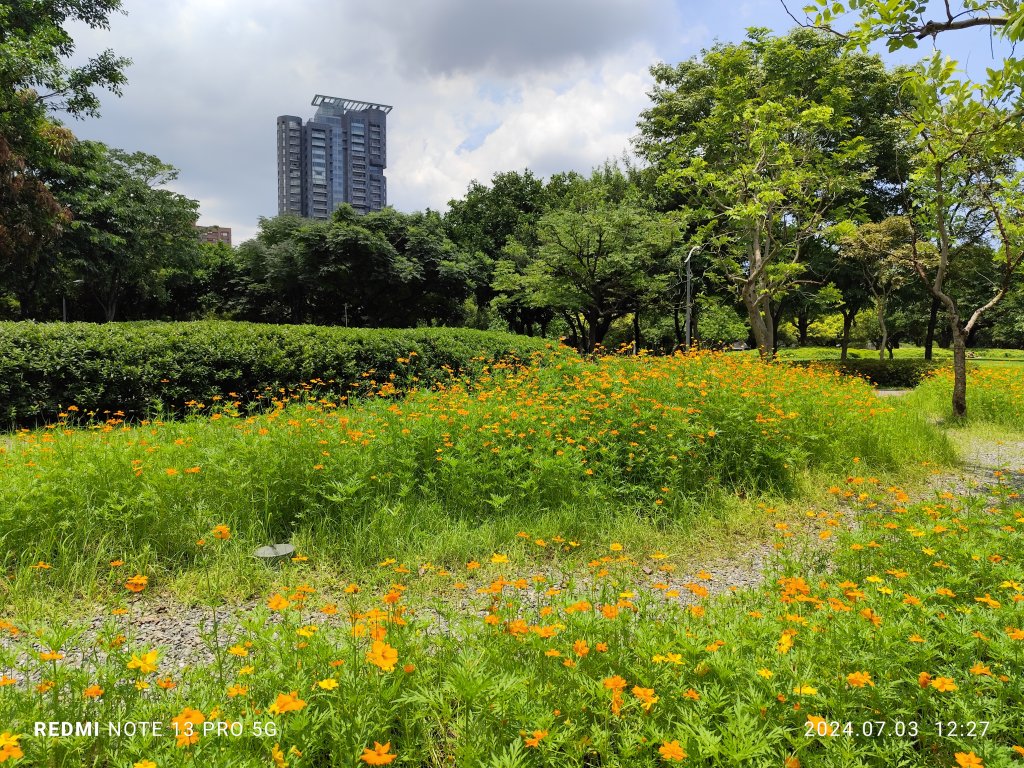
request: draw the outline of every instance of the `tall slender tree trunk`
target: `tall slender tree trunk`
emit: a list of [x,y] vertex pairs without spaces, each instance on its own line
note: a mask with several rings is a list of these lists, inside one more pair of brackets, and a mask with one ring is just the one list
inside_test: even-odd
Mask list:
[[952,320],[951,327],[953,338],[953,356],[954,382],[952,400],[953,415],[955,419],[960,420],[966,416],[967,409],[966,398],[967,379],[966,368],[966,337],[959,327],[959,320]]
[[881,338],[879,346],[879,357],[880,361],[885,361],[885,354],[888,344],[888,332],[885,320],[886,308],[886,304],[884,300],[880,298],[876,298],[876,311],[881,334]]
[[772,330],[773,323],[769,311],[767,319],[759,306],[754,286],[745,285],[742,294],[744,304],[747,310],[752,333],[762,361],[769,362],[773,359],[774,351],[774,342]]
[[848,351],[851,331],[855,313],[851,310],[846,311],[842,311],[843,321],[843,330],[841,340],[841,360],[846,360],[848,357]]
[[938,313],[940,306],[940,301],[937,297],[933,296],[926,336],[924,359],[929,361],[933,359],[933,349]]
[[638,354],[640,350],[642,341],[641,336],[639,316],[639,310],[636,310],[633,314],[633,319],[632,323],[633,329],[633,338],[634,354]]

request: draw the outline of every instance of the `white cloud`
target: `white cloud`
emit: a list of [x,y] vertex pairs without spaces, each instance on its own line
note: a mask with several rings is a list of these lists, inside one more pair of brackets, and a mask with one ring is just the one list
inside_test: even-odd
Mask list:
[[472,178],[487,182],[495,172],[528,167],[540,176],[563,170],[585,171],[626,149],[649,86],[647,68],[658,59],[659,40],[679,32],[678,14],[669,0],[533,0],[478,2],[467,0],[386,0],[371,6],[353,1],[310,0],[285,5],[267,0],[186,0],[172,4],[125,0],[127,16],[114,16],[110,31],[73,29],[81,56],[107,48],[133,59],[123,97],[104,96],[101,119],[71,125],[78,135],[127,149],[150,152],[181,169],[175,188],[201,201],[202,223],[233,226],[236,243],[254,234],[258,215],[276,215],[275,120],[280,113],[311,117],[310,99],[317,93],[393,104],[388,120],[389,202],[402,210],[445,209],[448,199],[462,195]]

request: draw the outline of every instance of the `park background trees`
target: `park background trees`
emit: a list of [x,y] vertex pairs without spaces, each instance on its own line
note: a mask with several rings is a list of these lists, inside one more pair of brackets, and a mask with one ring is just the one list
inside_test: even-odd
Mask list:
[[128,62],[107,51],[76,67],[67,63],[75,47],[63,25],[75,20],[102,27],[121,6],[113,0],[68,0],[46,4],[0,4],[0,316],[45,320],[185,319],[219,317],[269,322],[375,326],[458,325],[563,339],[586,354],[605,346],[668,351],[685,346],[687,318],[696,344],[718,347],[747,339],[769,361],[781,345],[834,344],[845,358],[851,343],[874,342],[881,356],[903,341],[950,346],[960,377],[967,345],[1024,345],[1020,174],[1021,63],[1011,54],[979,84],[967,81],[938,55],[915,67],[890,68],[867,47],[882,40],[895,48],[985,25],[1012,41],[1022,36],[1017,2],[976,2],[932,20],[920,4],[902,0],[810,6],[803,26],[781,36],[753,28],[741,42],[717,44],[684,62],[654,64],[650,107],[639,116],[633,156],[607,161],[588,174],[568,170],[543,177],[529,169],[497,171],[489,181],[474,180],[445,210],[404,213],[389,209],[362,216],[343,206],[326,222],[282,216],[261,219],[257,236],[236,248],[196,242],[197,202],[170,190],[176,169],[152,155],[77,140],[60,118],[96,112],[103,88],[119,94]]

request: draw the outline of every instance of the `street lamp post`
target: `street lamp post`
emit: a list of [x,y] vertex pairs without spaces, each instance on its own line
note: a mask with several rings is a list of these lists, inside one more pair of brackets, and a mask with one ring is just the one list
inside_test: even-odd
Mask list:
[[685,260],[686,272],[686,306],[685,335],[686,347],[689,352],[692,342],[692,272],[691,257],[702,248],[699,246],[694,246],[690,251]]

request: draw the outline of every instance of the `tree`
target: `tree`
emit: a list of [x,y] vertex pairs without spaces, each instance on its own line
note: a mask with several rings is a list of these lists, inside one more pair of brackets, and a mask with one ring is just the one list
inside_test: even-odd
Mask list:
[[116,57],[108,50],[76,67],[65,62],[75,51],[74,42],[64,26],[77,20],[93,28],[107,28],[110,15],[120,9],[120,0],[55,0],[32,2],[4,0],[0,2],[0,270],[6,271],[32,263],[69,221],[69,213],[51,193],[43,177],[55,161],[67,160],[75,140],[71,132],[48,115],[48,110],[58,110],[73,116],[95,116],[100,102],[93,89],[100,88],[119,94],[125,79],[122,71],[131,61]]
[[[944,12],[936,15],[928,3],[920,0],[847,0],[843,3],[832,0],[814,0],[816,5],[808,5],[802,10],[814,18],[810,25],[827,30],[858,45],[865,46],[877,40],[886,40],[890,51],[900,48],[916,48],[920,40],[930,37],[934,39],[942,33],[980,27],[993,29],[1011,40],[1019,40],[1024,32],[1024,10],[1017,0],[967,0],[955,8],[948,1],[944,3]],[[835,22],[851,11],[859,18],[848,31],[842,32],[835,28]],[[782,0],[783,5],[793,20],[806,25],[789,12],[786,2]]]
[[342,205],[328,221],[311,221],[287,215],[261,220],[258,236],[238,248],[240,306],[242,316],[277,322],[364,326],[407,327],[424,323],[453,325],[464,321],[464,303],[472,288],[471,269],[464,253],[446,237],[441,216],[431,211],[404,214],[389,208],[359,216],[351,206]]
[[667,289],[669,275],[664,269],[664,261],[675,245],[675,226],[663,217],[646,211],[638,201],[628,196],[618,202],[608,200],[610,191],[598,171],[591,179],[574,178],[561,192],[561,205],[545,214],[538,224],[539,248],[536,259],[527,265],[522,276],[504,272],[494,284],[497,291],[521,290],[535,306],[547,307],[559,314],[570,327],[572,343],[582,352],[590,354],[603,339],[613,321],[630,313],[638,313]]
[[908,262],[912,251],[913,229],[909,220],[902,217],[890,217],[877,224],[867,223],[857,227],[843,238],[840,250],[841,257],[855,266],[873,302],[881,337],[879,345],[879,358],[884,360],[890,333],[886,323],[891,298],[914,277],[908,269]]
[[[753,30],[745,44],[719,47],[704,52],[702,61],[685,62],[671,72],[654,68],[655,76],[670,87],[652,94],[656,102],[670,108],[677,99],[702,105],[698,108],[686,109],[683,124],[675,124],[667,154],[662,140],[647,145],[664,168],[660,181],[670,189],[687,190],[699,218],[706,221],[698,234],[715,256],[719,269],[733,282],[747,311],[756,344],[764,360],[773,358],[776,326],[772,306],[801,276],[808,243],[819,237],[830,222],[846,218],[842,203],[853,200],[872,171],[863,167],[868,146],[862,137],[845,134],[851,119],[830,106],[794,91],[769,76],[776,66],[779,54],[793,46],[791,41],[770,39],[764,30]],[[642,131],[666,118],[653,109],[641,125]]]
[[195,229],[199,202],[160,187],[178,177],[176,169],[153,156],[141,152],[129,153],[94,142],[81,142],[83,164],[72,181],[59,188],[60,199],[72,212],[74,218],[58,246],[83,281],[83,290],[95,297],[107,322],[115,319],[121,300],[130,290],[155,284],[162,269],[181,261],[194,259],[199,250]]
[[[913,243],[912,262],[917,273],[946,311],[952,335],[954,358],[953,416],[958,419],[966,416],[966,341],[985,313],[998,305],[1011,289],[1024,257],[1024,175],[1014,166],[1024,149],[1024,132],[1020,124],[1021,112],[1002,106],[1007,101],[1015,101],[1018,94],[999,91],[1004,83],[977,86],[956,77],[955,63],[936,54],[920,67],[919,76],[907,82],[912,103],[905,117],[917,141],[916,167],[912,177],[917,237]],[[987,238],[997,246],[995,259],[1000,271],[983,303],[968,308],[951,293],[947,281],[958,241],[967,240],[978,226],[985,228]]]
[[[468,257],[474,288],[473,292],[480,320],[486,319],[485,309],[490,306],[497,310],[513,332],[531,335],[539,329],[542,335],[552,317],[550,310],[533,306],[518,295],[507,293],[497,296],[492,288],[497,274],[521,274],[530,253],[535,253],[538,243],[537,224],[548,203],[543,181],[525,168],[521,173],[513,171],[493,174],[490,188],[474,180],[470,185],[464,198],[450,201],[444,220],[447,235]],[[524,250],[505,250],[510,239],[521,245]]]

